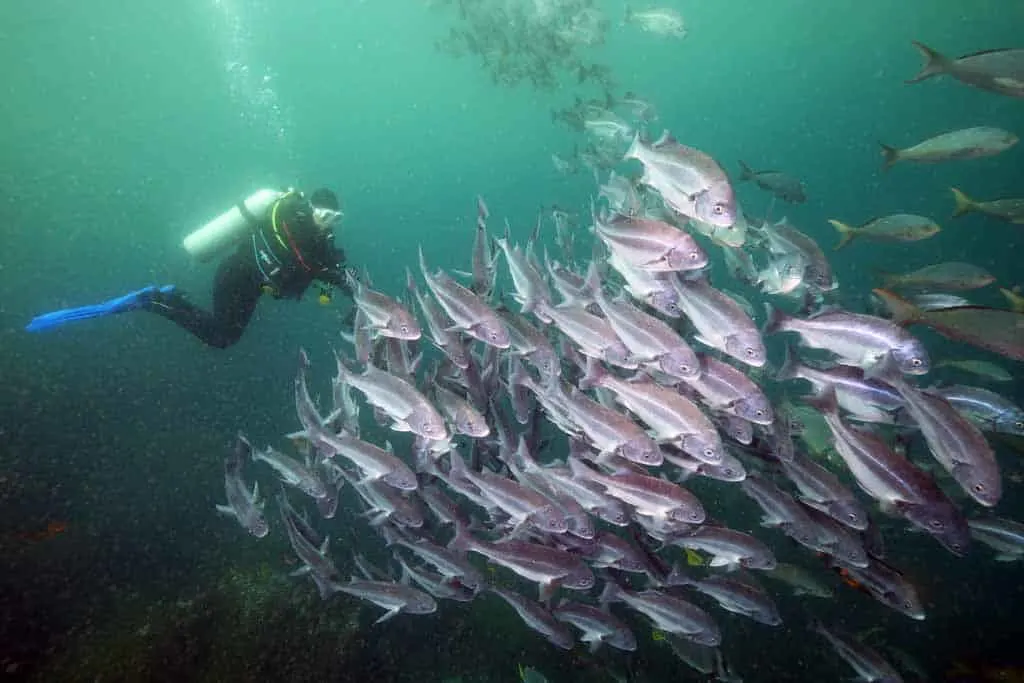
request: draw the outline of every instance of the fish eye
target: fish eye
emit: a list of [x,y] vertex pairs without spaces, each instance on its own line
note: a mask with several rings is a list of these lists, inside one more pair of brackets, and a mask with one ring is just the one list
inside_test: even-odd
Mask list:
[[712,209],[713,213],[716,215],[722,215],[725,210],[724,206],[721,204],[715,204]]
[[915,357],[911,361],[911,365],[914,367],[921,367],[923,364],[923,360]]
[[1014,428],[1018,430],[1024,430],[1024,421],[1018,421],[1014,423]]
[[973,492],[980,494],[986,492],[986,487],[981,483],[975,483],[972,487]]
[[943,524],[941,520],[931,520],[929,524],[932,529],[940,530],[944,529],[945,525]]
[[400,331],[404,334],[408,334],[409,332],[409,326],[405,324],[404,324],[400,326]]
[[904,608],[908,609],[908,610],[913,608],[913,604],[911,601],[907,600],[903,602],[903,604]]
[[689,254],[689,259],[692,261],[697,261],[701,258],[699,253],[695,251],[691,251]]
[[851,512],[852,513],[848,513],[847,518],[851,521],[856,521],[858,517],[855,513]]
[[704,456],[709,458],[713,457],[717,454],[716,453],[714,449],[710,447],[706,447],[702,452]]
[[745,354],[749,357],[754,357],[756,354],[756,350],[752,347],[747,346],[744,350]]
[[753,414],[757,417],[764,417],[766,413],[763,409],[756,409]]

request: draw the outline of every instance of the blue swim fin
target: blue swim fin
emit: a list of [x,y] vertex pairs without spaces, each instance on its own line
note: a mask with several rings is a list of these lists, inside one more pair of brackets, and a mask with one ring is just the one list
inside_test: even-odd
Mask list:
[[26,331],[37,332],[60,326],[70,322],[105,316],[139,309],[149,302],[157,294],[171,294],[175,289],[175,285],[166,285],[161,287],[149,286],[109,300],[98,304],[59,310],[37,316],[25,327]]

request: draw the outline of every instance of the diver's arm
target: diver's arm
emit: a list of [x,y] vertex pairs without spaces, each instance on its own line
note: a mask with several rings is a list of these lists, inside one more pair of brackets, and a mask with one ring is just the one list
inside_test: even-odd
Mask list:
[[351,297],[352,293],[352,289],[348,282],[346,274],[346,260],[344,250],[336,247],[328,243],[327,249],[331,256],[325,262],[331,264],[324,268],[324,270],[316,275],[316,279],[324,283],[343,291]]

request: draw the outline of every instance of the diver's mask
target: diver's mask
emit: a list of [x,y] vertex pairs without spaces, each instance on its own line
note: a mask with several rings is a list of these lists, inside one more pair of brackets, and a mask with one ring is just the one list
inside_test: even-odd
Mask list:
[[313,207],[313,220],[320,230],[325,232],[331,229],[343,216],[343,212],[339,210],[335,210],[321,207]]

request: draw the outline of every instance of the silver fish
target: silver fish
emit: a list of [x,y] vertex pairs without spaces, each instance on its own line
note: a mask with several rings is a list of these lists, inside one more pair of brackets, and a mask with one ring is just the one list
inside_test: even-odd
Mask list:
[[804,346],[828,350],[839,358],[842,362],[866,369],[871,368],[890,355],[894,358],[900,371],[907,374],[918,375],[927,373],[930,367],[929,355],[922,342],[893,322],[879,317],[839,310],[827,310],[805,319],[794,318],[766,304],[769,319],[764,333],[797,332]]
[[262,461],[271,467],[282,482],[298,489],[315,499],[327,497],[326,486],[317,473],[303,463],[271,447],[261,450],[252,450],[252,461]]
[[981,126],[962,129],[941,134],[928,139],[907,148],[899,149],[880,143],[884,160],[883,170],[887,170],[900,161],[908,161],[922,163],[936,163],[951,160],[972,159],[992,156],[1003,152],[1015,146],[1019,140],[1018,136],[1010,132],[998,128]]
[[663,372],[673,377],[685,380],[695,378],[700,374],[700,365],[693,349],[665,322],[634,307],[621,297],[614,300],[608,300],[598,288],[596,299],[598,304],[615,333],[639,362],[653,365]]
[[455,324],[450,329],[464,332],[473,338],[500,349],[508,348],[510,344],[509,333],[503,322],[484,300],[476,294],[458,283],[440,269],[432,275],[429,271],[420,248],[419,257],[421,271],[428,286],[438,302]]
[[373,623],[381,623],[388,620],[401,613],[414,614],[430,614],[436,612],[437,604],[433,597],[426,593],[403,583],[363,580],[352,577],[349,583],[337,586],[338,590],[383,607],[387,611]]
[[337,581],[338,575],[337,569],[327,554],[329,545],[329,538],[324,538],[322,543],[318,548],[302,534],[288,505],[281,503],[279,507],[289,541],[294,551],[303,565],[292,573],[293,576],[309,575],[316,585],[322,599],[327,599],[332,594],[342,589]]
[[818,368],[801,363],[795,356],[791,347],[787,345],[784,363],[776,373],[776,379],[780,381],[803,379],[811,383],[818,393],[830,386],[835,391],[839,406],[851,414],[854,419],[864,422],[891,423],[895,420],[894,413],[903,407],[904,401],[897,391],[881,380],[866,377],[864,371],[859,368],[843,365],[839,365],[828,368]]
[[465,528],[459,527],[450,545],[453,550],[473,552],[483,555],[493,562],[506,567],[522,577],[539,584],[541,601],[546,600],[557,585],[574,590],[588,590],[593,587],[595,580],[590,568],[578,558],[568,552],[530,542],[514,540],[492,543],[471,536]]
[[704,462],[715,464],[722,462],[725,449],[715,426],[696,404],[673,389],[648,381],[627,382],[612,375],[596,361],[588,361],[585,377],[580,381],[581,387],[598,386],[609,389],[615,393],[617,401],[635,414],[651,428],[659,441],[675,444],[684,452]]
[[513,247],[509,244],[510,235],[507,230],[504,238],[496,239],[496,244],[503,253],[512,279],[515,290],[514,298],[521,306],[521,312],[525,314],[535,312],[543,320],[543,310],[550,306],[550,293],[544,279],[530,261],[529,256],[529,245],[525,251],[517,246]]
[[517,593],[495,586],[489,586],[488,590],[503,599],[515,610],[527,626],[544,637],[555,646],[565,650],[572,650],[574,640],[572,633],[543,606]]
[[997,551],[996,561],[1017,561],[1024,558],[1024,525],[1013,520],[995,517],[993,518],[968,520],[968,524],[972,537]]
[[680,535],[672,536],[665,540],[669,543],[687,549],[700,551],[713,555],[708,564],[712,567],[723,567],[728,570],[734,570],[738,568],[772,570],[777,564],[775,556],[768,546],[758,539],[748,534],[724,527],[706,524]]
[[780,464],[787,477],[794,483],[800,492],[800,500],[809,506],[824,512],[837,521],[855,530],[865,530],[868,526],[869,520],[867,512],[852,493],[843,485],[835,474],[821,465],[797,452],[791,460],[780,460]]
[[942,397],[967,418],[981,429],[985,431],[1024,436],[1024,410],[1008,399],[994,392],[983,388],[963,385],[955,385],[928,390]]
[[563,513],[551,500],[522,484],[506,477],[485,470],[474,472],[466,467],[461,456],[453,452],[451,456],[452,475],[470,481],[494,507],[499,508],[510,517],[510,521],[516,528],[529,523],[541,531],[549,533],[565,533],[568,529],[568,523]]
[[932,535],[950,551],[958,555],[965,553],[969,540],[964,519],[955,506],[928,475],[904,457],[894,452],[882,439],[871,432],[846,425],[838,415],[834,390],[830,387],[819,398],[807,402],[823,415],[834,436],[836,451],[844,461],[858,485],[881,505],[886,512],[903,516],[920,529]]
[[392,428],[398,431],[408,431],[433,441],[442,441],[448,438],[449,434],[443,418],[437,410],[415,386],[400,378],[396,377],[369,364],[363,374],[357,374],[348,369],[342,358],[338,356],[337,361],[338,374],[345,382],[364,394],[369,403],[387,414],[392,421]]
[[547,315],[552,319],[556,327],[574,342],[582,353],[587,356],[601,359],[627,369],[635,369],[640,365],[622,341],[618,337],[607,320],[590,313],[583,307],[572,305],[562,305],[546,310]]
[[638,159],[643,165],[642,183],[657,190],[669,207],[686,217],[695,218],[714,225],[730,225],[735,222],[738,211],[734,192],[726,173],[712,157],[702,151],[679,144],[667,130],[652,146],[645,145],[637,135],[625,155],[625,159]]
[[1003,493],[999,468],[993,450],[977,426],[960,414],[952,404],[941,396],[916,389],[905,382],[892,367],[885,369],[883,378],[901,393],[906,403],[906,410],[920,430],[937,462],[951,474],[964,491],[980,504],[989,507],[995,506]]
[[724,610],[745,616],[760,623],[771,626],[782,625],[782,619],[774,602],[768,594],[750,577],[737,578],[742,574],[720,575],[712,575],[700,581],[683,575],[678,568],[674,568],[666,579],[666,583],[671,586],[688,586],[714,599]]
[[365,317],[365,323],[374,334],[405,340],[418,340],[421,336],[421,329],[415,317],[398,302],[386,294],[373,290],[357,280],[349,272],[347,280],[353,292],[353,301]]
[[656,628],[667,633],[678,634],[703,645],[716,646],[721,643],[721,633],[719,627],[706,612],[693,604],[664,592],[656,590],[648,590],[637,592],[625,590],[610,581],[606,583],[600,598],[602,604],[620,601],[648,617]]
[[592,653],[603,643],[620,650],[631,652],[637,650],[637,642],[635,636],[629,627],[605,610],[600,608],[563,599],[551,613],[556,619],[573,625],[581,631],[580,640],[588,645]]
[[875,683],[902,683],[904,679],[900,675],[881,655],[852,636],[835,628],[826,628],[821,622],[814,620],[811,625],[813,630],[825,638],[841,658],[849,664],[856,672],[860,680]]
[[745,374],[732,366],[706,353],[702,353],[697,355],[700,361],[700,372],[695,378],[685,378],[686,384],[698,393],[705,404],[714,409],[730,413],[755,424],[770,425],[774,419],[774,412],[770,402],[758,385]]
[[665,222],[652,219],[627,216],[617,216],[609,221],[596,221],[595,232],[608,248],[630,266],[647,272],[670,272],[703,269],[709,262],[708,256],[691,235]]
[[950,59],[920,42],[912,41],[914,45],[925,59],[925,63],[917,75],[906,83],[916,83],[938,75],[948,75],[970,86],[1013,97],[1024,97],[1024,49],[1003,49],[987,50]]
[[263,504],[259,496],[258,483],[254,485],[251,493],[242,476],[242,465],[253,450],[247,439],[239,433],[233,452],[224,461],[226,505],[217,505],[216,509],[219,513],[235,518],[244,529],[257,538],[263,538],[268,534],[269,528],[263,516]]
[[636,508],[638,513],[649,517],[666,519],[693,524],[698,524],[704,521],[706,514],[700,502],[692,493],[672,483],[656,477],[637,473],[621,472],[611,475],[602,474],[584,464],[576,458],[570,458],[569,463],[574,477],[602,485],[608,494]]
[[751,367],[761,367],[765,364],[767,353],[757,326],[737,302],[722,292],[714,288],[705,280],[682,280],[677,278],[672,281],[678,293],[678,305],[696,329],[698,341],[719,350]]

